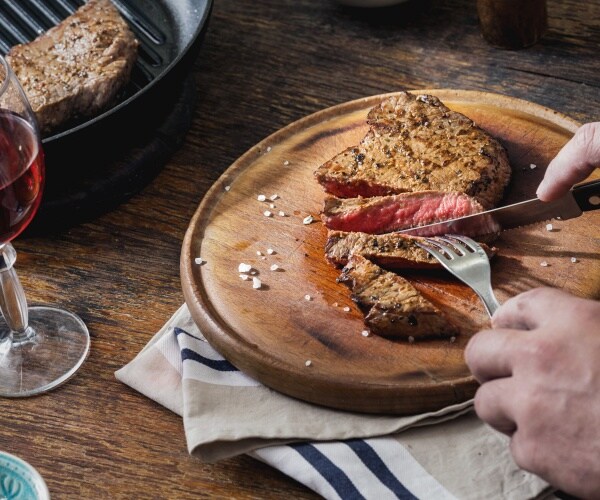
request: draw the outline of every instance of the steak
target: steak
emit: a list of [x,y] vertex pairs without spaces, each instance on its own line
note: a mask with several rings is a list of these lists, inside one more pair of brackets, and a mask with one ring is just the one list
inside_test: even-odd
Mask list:
[[384,270],[360,255],[352,255],[338,280],[348,286],[351,290],[351,297],[365,312],[365,323],[372,333],[389,338],[403,338],[408,339],[445,337],[458,334],[458,330],[435,305],[426,299],[405,279],[391,272]]
[[480,212],[484,209],[477,200],[463,193],[450,193],[438,191],[424,191],[418,192],[367,198],[351,198],[343,199],[332,197],[326,197],[321,217],[326,227],[330,229],[345,231],[355,231],[374,234],[387,233],[447,220]]
[[499,202],[510,179],[511,170],[506,151],[502,145],[467,117],[448,108],[438,98],[428,95],[415,95],[404,92],[385,99],[369,111],[367,119],[370,129],[358,145],[347,149],[323,164],[315,172],[315,177],[328,193],[342,198],[363,196],[367,197],[428,190],[465,193],[477,199],[486,209],[494,206]]
[[73,14],[31,42],[12,47],[7,55],[7,59],[21,84],[37,117],[42,136],[47,136],[56,131],[63,125],[96,115],[114,103],[118,93],[129,80],[137,54],[138,42],[127,24],[110,0],[90,0]]
[[[416,244],[423,238],[397,233],[390,233],[375,235],[357,232],[329,231],[325,249],[325,254],[328,261],[335,266],[342,266],[346,265],[351,255],[359,255],[386,269],[418,269],[441,268],[439,262],[426,251]],[[497,250],[481,243],[481,245],[490,258],[494,256]]]

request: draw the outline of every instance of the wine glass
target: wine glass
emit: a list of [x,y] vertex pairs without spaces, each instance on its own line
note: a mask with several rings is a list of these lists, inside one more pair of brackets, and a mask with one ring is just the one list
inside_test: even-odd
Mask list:
[[67,380],[81,366],[89,351],[90,340],[88,329],[79,317],[69,312],[51,307],[28,307],[23,289],[13,266],[16,259],[16,251],[10,242],[24,230],[33,218],[40,204],[44,184],[45,170],[43,151],[36,119],[23,90],[8,63],[0,55],[0,308],[3,318],[0,322],[0,397],[21,397],[34,395],[50,390]]

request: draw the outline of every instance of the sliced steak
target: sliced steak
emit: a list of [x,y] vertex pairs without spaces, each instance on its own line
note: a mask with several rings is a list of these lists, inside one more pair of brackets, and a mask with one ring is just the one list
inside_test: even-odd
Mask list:
[[370,111],[367,119],[370,129],[359,145],[347,149],[322,165],[315,171],[315,177],[328,193],[339,197],[376,196],[406,192],[433,190],[465,193],[478,199],[484,207],[491,208],[499,202],[509,181],[511,172],[507,154],[502,145],[467,117],[446,107],[438,98],[428,95],[415,95],[405,92],[385,99]]
[[94,116],[113,104],[118,92],[129,80],[137,54],[138,42],[127,24],[110,0],[90,0],[72,15],[28,44],[17,45],[10,49],[7,59],[23,87],[38,120],[43,137],[55,132],[64,124]]
[[[359,255],[386,269],[417,269],[440,268],[440,263],[416,243],[423,238],[397,233],[389,233],[377,235],[358,232],[329,231],[325,249],[325,254],[328,261],[335,266],[342,266],[346,265],[351,255]],[[491,259],[496,254],[497,249],[488,247],[485,243],[479,243]]]
[[374,234],[386,233],[424,225],[480,212],[484,209],[477,200],[463,193],[449,193],[438,191],[424,191],[420,192],[365,198],[350,198],[344,199],[332,197],[326,197],[321,217],[326,227],[330,229],[346,231],[356,231]]
[[407,281],[394,273],[386,271],[360,255],[353,255],[345,266],[339,279],[351,289],[351,297],[365,312],[365,323],[372,333],[385,337],[410,339],[444,337],[458,334],[458,328],[450,322],[439,309],[426,299]]

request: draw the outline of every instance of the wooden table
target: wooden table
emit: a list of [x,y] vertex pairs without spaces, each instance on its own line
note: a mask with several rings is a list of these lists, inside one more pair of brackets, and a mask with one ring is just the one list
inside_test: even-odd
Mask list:
[[376,10],[346,9],[329,0],[258,0],[251,2],[216,0],[205,43],[193,68],[199,91],[194,121],[184,144],[150,185],[111,213],[57,234],[17,239],[18,270],[31,303],[60,304],[78,313],[88,325],[92,336],[91,354],[81,370],[65,385],[49,394],[25,400],[0,400],[0,448],[30,461],[43,475],[54,498],[315,498],[316,494],[277,471],[245,456],[209,465],[187,455],[181,419],[115,379],[113,372],[131,360],[183,301],[179,277],[179,256],[182,238],[193,213],[205,192],[226,168],[249,147],[286,124],[318,110],[359,97],[405,89],[456,88],[492,91],[522,98],[553,108],[582,122],[600,119],[600,3],[580,0],[549,1],[549,31],[541,43],[521,51],[494,50],[481,39],[473,0],[413,1],[395,8]]

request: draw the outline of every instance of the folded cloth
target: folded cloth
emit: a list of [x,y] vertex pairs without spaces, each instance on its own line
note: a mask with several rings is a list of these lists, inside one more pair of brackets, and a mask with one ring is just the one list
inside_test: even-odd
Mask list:
[[525,499],[546,496],[551,489],[539,478],[518,468],[510,456],[506,438],[481,422],[472,411],[472,400],[437,411],[408,417],[363,414],[333,410],[300,401],[269,389],[238,370],[210,346],[194,323],[187,308],[184,304],[133,360],[116,372],[116,378],[183,417],[186,440],[189,452],[205,461],[214,461],[245,453],[280,470],[328,499],[369,498],[475,499],[488,498]]

